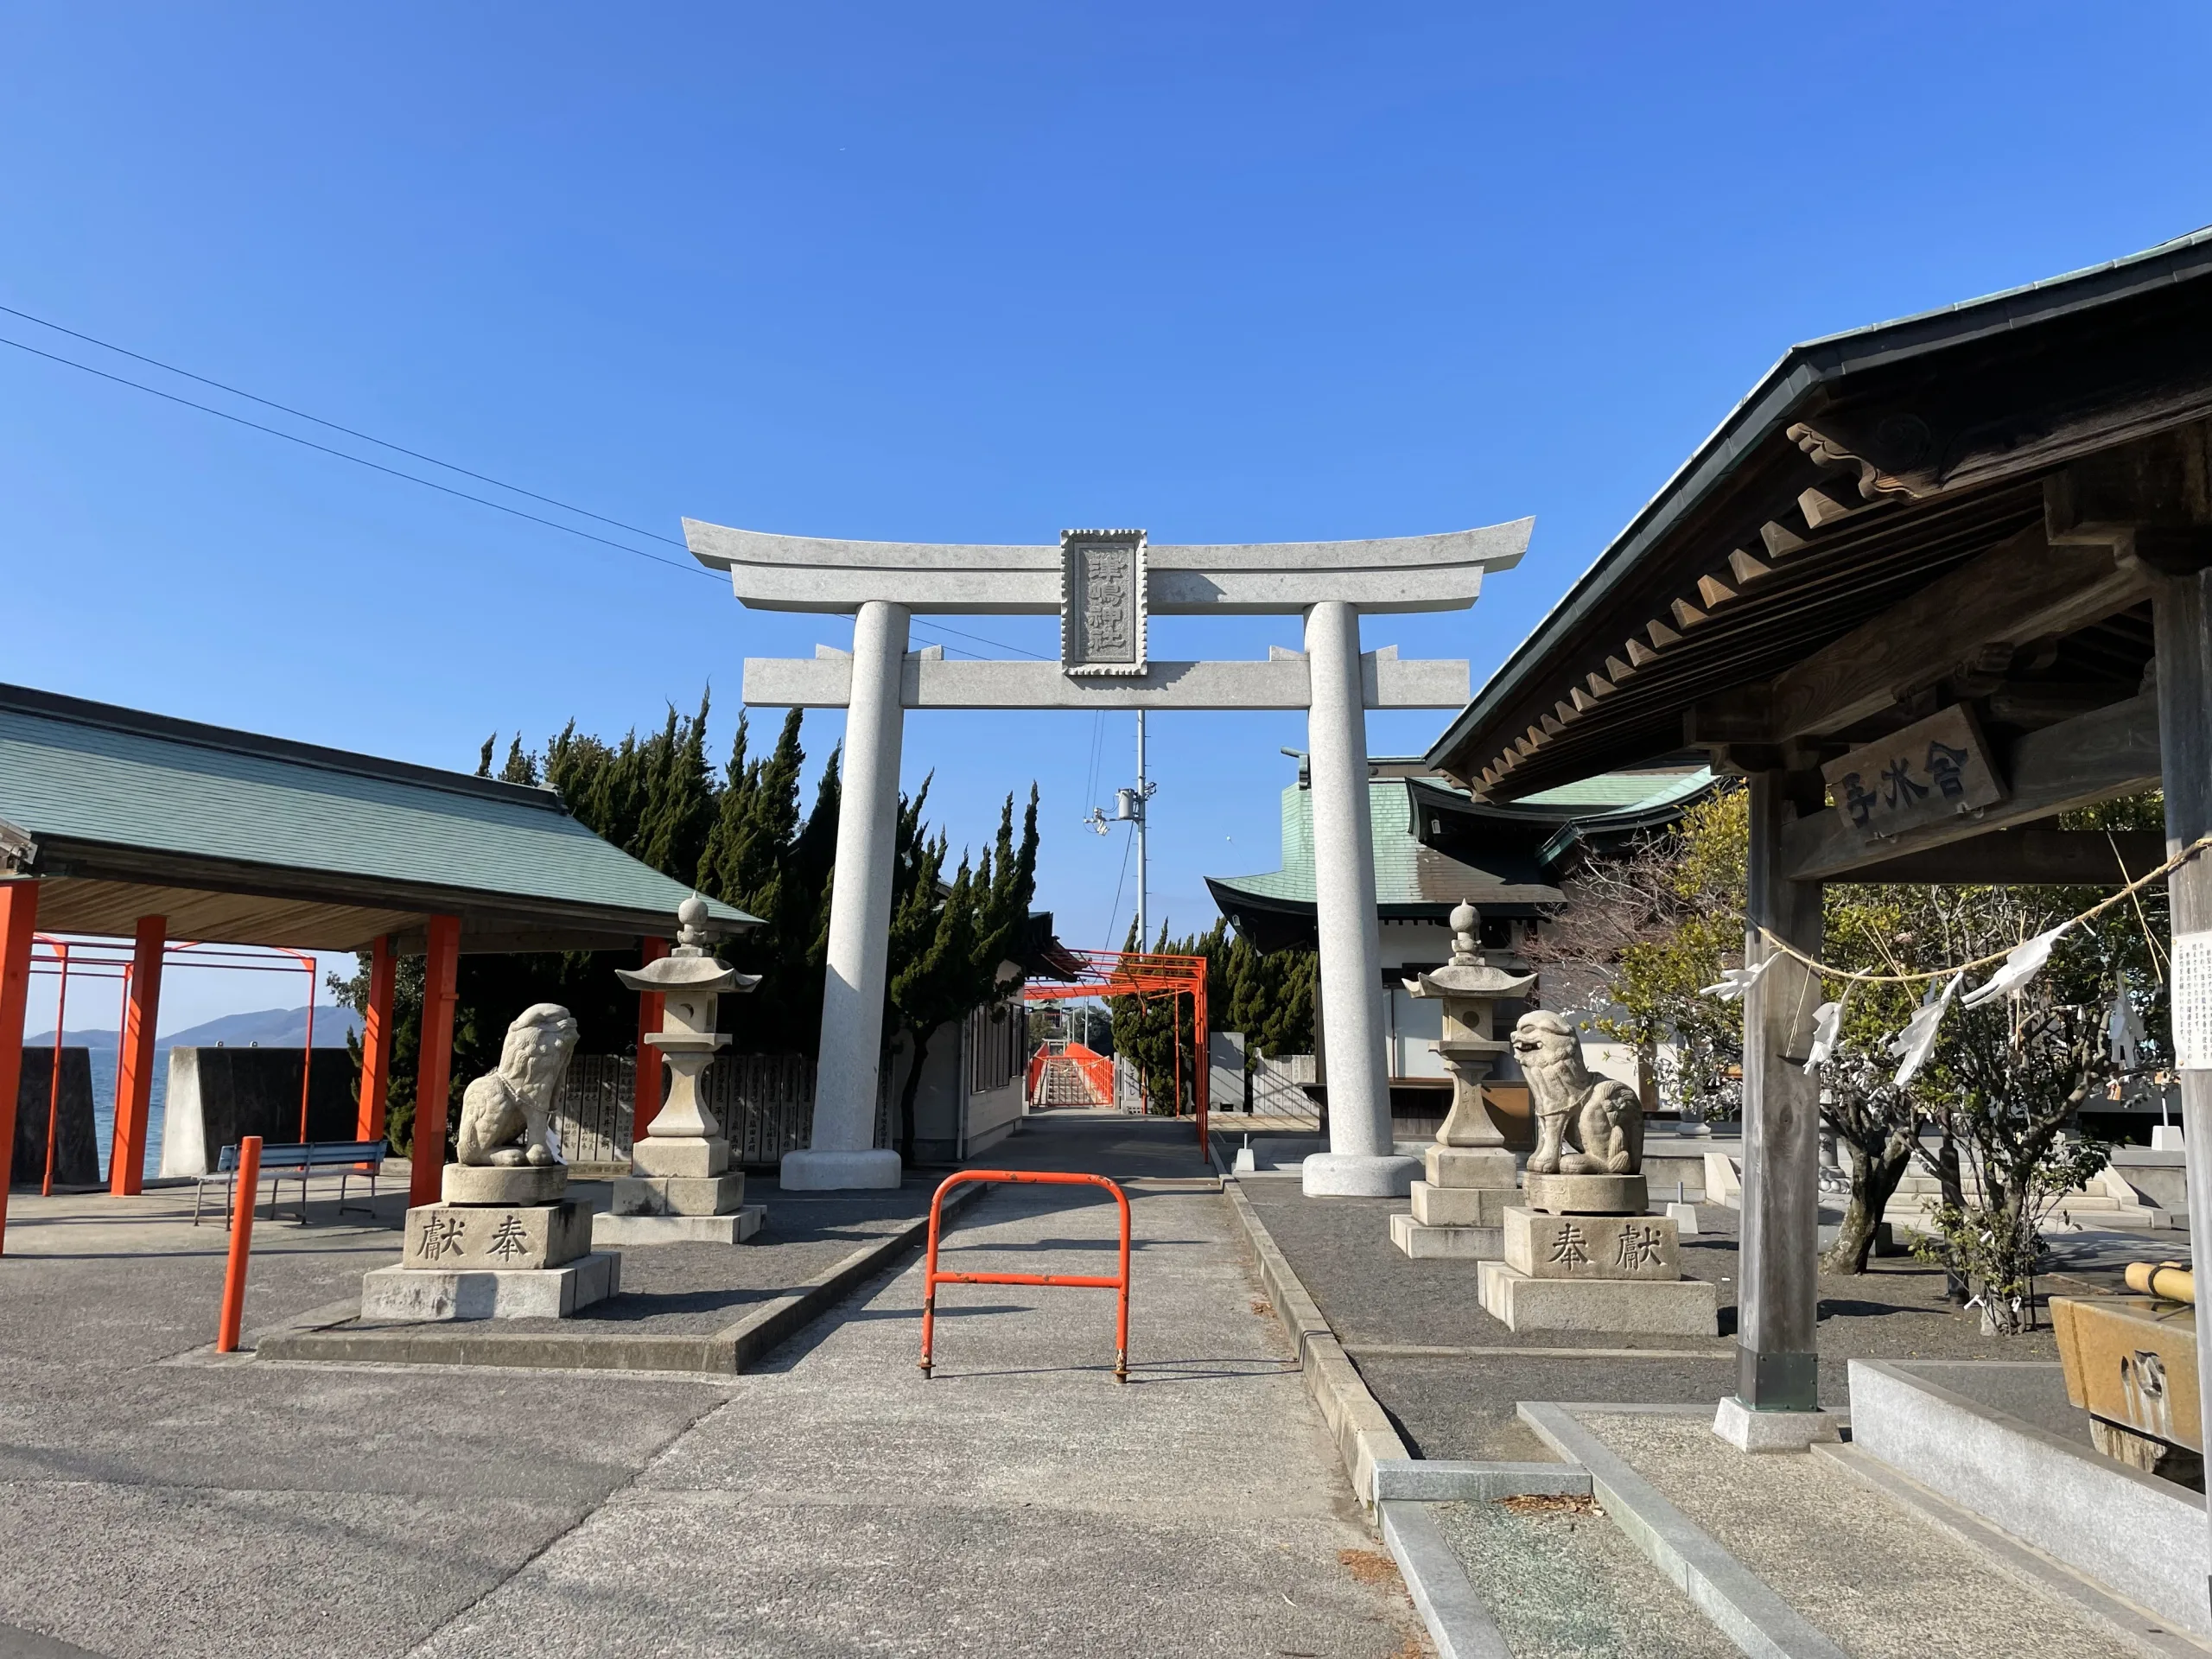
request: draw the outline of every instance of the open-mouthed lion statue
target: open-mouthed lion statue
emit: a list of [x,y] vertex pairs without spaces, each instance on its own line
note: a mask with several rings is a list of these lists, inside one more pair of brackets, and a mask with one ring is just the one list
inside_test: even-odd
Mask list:
[[1615,1079],[1592,1077],[1585,1065],[1579,1034],[1556,1014],[1535,1010],[1522,1015],[1514,1027],[1510,1043],[1530,1089],[1538,1130],[1537,1145],[1526,1166],[1530,1173],[1626,1174],[1639,1171],[1643,1137],[1643,1108],[1636,1092]]
[[468,1084],[462,1099],[458,1134],[457,1160],[465,1166],[549,1166],[562,1161],[547,1137],[550,1109],[578,1039],[577,1022],[566,1008],[543,1002],[525,1009],[507,1028],[499,1068]]

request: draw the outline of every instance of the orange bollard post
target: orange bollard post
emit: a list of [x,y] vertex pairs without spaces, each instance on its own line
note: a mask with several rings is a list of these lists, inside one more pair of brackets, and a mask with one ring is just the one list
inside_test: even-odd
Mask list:
[[227,1265],[217,1345],[218,1353],[236,1352],[239,1338],[263,1139],[259,1136],[245,1136],[240,1141]]

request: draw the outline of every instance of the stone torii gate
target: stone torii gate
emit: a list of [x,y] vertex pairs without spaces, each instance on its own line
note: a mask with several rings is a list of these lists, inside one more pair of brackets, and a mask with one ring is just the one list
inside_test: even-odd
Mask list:
[[[1330,1150],[1306,1160],[1303,1182],[1309,1195],[1402,1195],[1417,1165],[1393,1153],[1366,766],[1365,709],[1462,707],[1469,693],[1465,660],[1401,661],[1394,646],[1361,652],[1360,613],[1462,609],[1475,602],[1484,569],[1510,568],[1526,550],[1532,518],[1483,529],[1386,540],[1207,546],[1151,545],[1142,529],[1065,531],[1058,545],[910,544],[802,538],[683,521],[689,548],[705,564],[729,570],[736,598],[752,608],[854,614],[853,650],[820,646],[814,659],[747,659],[742,695],[746,705],[849,709],[820,1049],[810,1147],[785,1155],[780,1177],[787,1189],[896,1186],[902,1171],[897,1153],[874,1147],[904,711],[910,709],[1307,709]],[[1147,617],[1154,614],[1303,614],[1305,652],[1274,648],[1266,661],[1154,661],[1147,654]],[[1061,661],[946,661],[939,646],[908,652],[910,617],[927,613],[1060,615]]]

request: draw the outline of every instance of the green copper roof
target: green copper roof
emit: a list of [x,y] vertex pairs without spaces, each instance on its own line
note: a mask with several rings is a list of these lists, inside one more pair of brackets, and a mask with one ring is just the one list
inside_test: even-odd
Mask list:
[[[521,914],[543,905],[670,920],[690,889],[607,842],[569,815],[552,792],[0,686],[0,819],[22,830],[63,866],[108,857],[148,863],[148,880],[175,880],[158,868],[162,856],[242,868],[241,889],[251,891],[251,870],[312,874],[322,887],[358,880],[364,891],[437,890]],[[756,919],[725,904],[709,904],[722,923],[741,926]]]
[[[1478,867],[1422,842],[1416,832],[1413,782],[1404,778],[1372,779],[1368,788],[1378,906],[1385,914],[1453,905],[1462,899],[1509,905],[1556,904],[1562,897],[1535,850],[1567,827],[1597,830],[1614,817],[1627,817],[1694,797],[1712,785],[1713,773],[1700,769],[1684,772],[1624,772],[1597,776],[1508,805],[1485,808],[1486,815],[1504,830],[1502,843],[1513,836],[1512,820],[1526,817],[1528,849],[1517,852],[1502,844],[1497,857]],[[1310,907],[1315,897],[1310,789],[1295,784],[1281,791],[1281,868],[1265,874],[1207,879],[1224,907],[1239,897]],[[1465,792],[1431,777],[1420,783],[1464,798]]]

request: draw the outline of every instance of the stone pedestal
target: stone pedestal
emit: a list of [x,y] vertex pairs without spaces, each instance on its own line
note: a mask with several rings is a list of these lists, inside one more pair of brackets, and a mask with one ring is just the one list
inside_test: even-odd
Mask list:
[[368,1322],[454,1320],[515,1318],[565,1318],[620,1291],[620,1256],[612,1252],[591,1252],[556,1268],[485,1271],[385,1268],[365,1274],[361,1319]]
[[1648,1185],[1643,1174],[1531,1174],[1526,1178],[1526,1200],[1531,1209],[1554,1213],[1588,1216],[1640,1216],[1649,1208]]
[[1412,1213],[1392,1215],[1390,1224],[1392,1244],[1411,1258],[1495,1259],[1502,1255],[1504,1217],[1518,1196],[1514,1155],[1502,1147],[1464,1147],[1434,1144],[1424,1150],[1425,1179],[1412,1183]]
[[445,1166],[442,1203],[410,1208],[405,1216],[402,1262],[364,1274],[361,1318],[371,1322],[565,1317],[618,1291],[620,1256],[594,1250],[594,1218],[586,1203],[565,1198],[565,1166]]
[[[1483,1307],[1513,1330],[1717,1336],[1717,1287],[1681,1276],[1676,1224],[1668,1217],[1634,1214],[1554,1213],[1514,1206],[1504,1212],[1503,1259],[1482,1263],[1478,1287]],[[1623,1178],[1571,1177],[1553,1179],[1606,1180]]]

